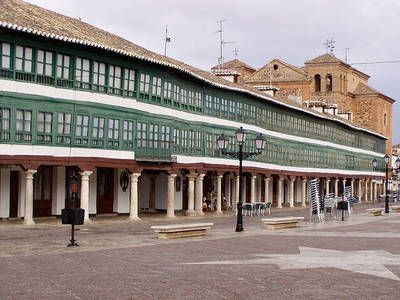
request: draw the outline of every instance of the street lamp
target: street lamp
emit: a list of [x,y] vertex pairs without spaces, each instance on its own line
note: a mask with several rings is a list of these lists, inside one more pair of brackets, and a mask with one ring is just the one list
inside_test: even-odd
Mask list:
[[[385,193],[385,213],[389,213],[389,193],[388,191],[389,187],[388,180],[388,176],[389,170],[391,171],[395,171],[399,169],[400,169],[400,158],[399,156],[395,162],[395,168],[389,167],[390,158],[386,153],[384,157],[385,167],[385,180],[386,184]],[[377,161],[375,157],[372,162],[372,163],[374,170],[380,170],[378,169],[377,168]]]
[[225,150],[228,148],[229,142],[229,138],[222,133],[217,139],[217,143],[218,149],[222,151],[222,153],[231,157],[239,159],[239,199],[237,205],[237,217],[236,232],[240,232],[243,231],[243,215],[242,211],[243,207],[242,198],[242,176],[243,178],[242,169],[242,161],[255,155],[258,155],[265,149],[266,141],[265,137],[260,133],[256,137],[254,140],[257,152],[243,152],[243,146],[246,140],[246,132],[241,126],[235,133],[237,143],[239,147],[239,152],[232,152]]

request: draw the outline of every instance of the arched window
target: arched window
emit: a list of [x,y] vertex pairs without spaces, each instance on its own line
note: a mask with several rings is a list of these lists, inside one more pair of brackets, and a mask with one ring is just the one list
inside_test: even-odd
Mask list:
[[321,76],[318,74],[317,73],[314,77],[315,83],[315,92],[320,92],[321,90]]
[[332,90],[332,76],[331,74],[327,74],[326,77],[326,92],[331,92]]

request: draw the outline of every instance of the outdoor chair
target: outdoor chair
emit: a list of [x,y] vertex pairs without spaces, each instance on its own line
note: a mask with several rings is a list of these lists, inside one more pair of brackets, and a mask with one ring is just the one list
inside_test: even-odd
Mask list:
[[333,216],[332,212],[336,204],[335,197],[334,193],[328,193],[324,198],[324,205],[325,213],[327,214],[329,213],[332,218]]

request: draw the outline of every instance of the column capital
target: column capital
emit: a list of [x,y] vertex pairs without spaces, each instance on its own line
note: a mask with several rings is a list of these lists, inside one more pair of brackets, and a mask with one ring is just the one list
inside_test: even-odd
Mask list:
[[296,176],[289,176],[290,181],[293,182],[296,180]]
[[170,173],[172,174],[168,174],[168,179],[173,179],[178,176],[177,175],[176,173],[175,173]]
[[309,181],[308,180],[308,178],[306,177],[302,177],[302,181],[305,182]]
[[271,177],[265,177],[264,180],[266,182],[270,182],[271,181]]
[[38,172],[36,171],[38,170],[32,169],[27,170],[25,171],[25,175],[26,179],[33,179],[33,175]]
[[133,180],[138,180],[138,179],[141,175],[141,173],[130,173],[129,175],[132,181]]
[[203,180],[206,175],[205,173],[200,173],[197,175],[197,179],[199,180]]
[[223,175],[218,175],[216,176],[218,180],[221,180],[223,177]]
[[282,175],[281,175],[278,176],[279,180],[280,181],[286,180],[285,179],[286,176]]
[[93,172],[94,171],[83,171],[78,173],[81,175],[82,179],[85,177],[89,177]]

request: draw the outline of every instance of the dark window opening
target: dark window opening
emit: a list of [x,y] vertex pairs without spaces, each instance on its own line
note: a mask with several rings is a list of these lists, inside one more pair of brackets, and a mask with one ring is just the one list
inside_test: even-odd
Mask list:
[[314,77],[315,83],[315,92],[320,92],[321,90],[321,76],[318,74],[317,73]]

